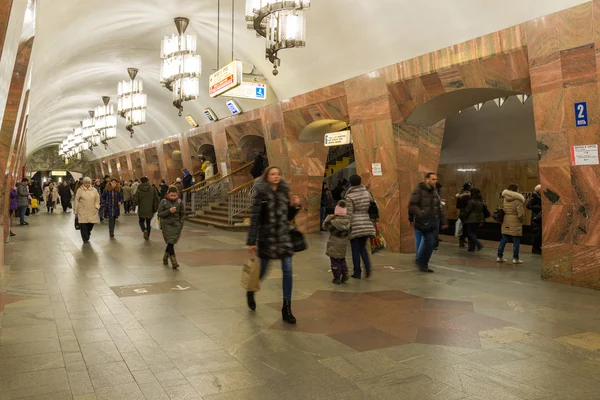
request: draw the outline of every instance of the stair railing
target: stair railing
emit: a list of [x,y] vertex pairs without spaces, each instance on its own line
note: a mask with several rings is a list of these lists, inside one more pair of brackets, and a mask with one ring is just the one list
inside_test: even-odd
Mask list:
[[191,195],[191,210],[194,214],[198,211],[216,202],[222,201],[227,197],[227,193],[229,186],[229,178],[236,174],[241,172],[252,166],[254,162],[251,162],[243,166],[234,170],[230,173],[217,179],[213,180],[202,186],[189,192]]
[[255,193],[254,186],[254,181],[250,181],[246,183],[227,193],[228,197],[228,214],[229,224],[233,226],[233,219],[237,216],[244,213],[249,210],[252,206],[252,199]]
[[[188,208],[195,212],[194,205],[194,197],[191,192],[195,190],[199,189],[216,180],[220,178],[220,172],[211,177],[195,184],[186,189],[183,190],[183,200],[186,211]],[[199,175],[199,172],[193,175]]]

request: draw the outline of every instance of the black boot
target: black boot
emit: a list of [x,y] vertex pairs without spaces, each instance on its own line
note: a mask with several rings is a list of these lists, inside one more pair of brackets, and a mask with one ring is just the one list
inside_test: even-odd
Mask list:
[[169,255],[166,251],[163,256],[163,265],[168,266]]
[[290,324],[296,324],[296,319],[293,315],[291,309],[291,300],[285,300],[283,301],[282,314],[282,319],[286,322]]
[[255,311],[256,309],[256,303],[254,297],[254,292],[247,291],[247,304],[250,310]]

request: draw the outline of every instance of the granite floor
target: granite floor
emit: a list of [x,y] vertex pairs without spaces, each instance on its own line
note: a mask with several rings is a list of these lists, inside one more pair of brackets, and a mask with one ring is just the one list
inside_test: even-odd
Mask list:
[[416,399],[571,400],[600,398],[600,292],[540,281],[540,257],[524,253],[522,266],[497,265],[492,243],[480,253],[469,254],[447,238],[433,258],[434,274],[420,274],[413,269],[412,256],[384,253],[373,255],[374,271],[371,280],[352,280],[341,286],[333,286],[325,251],[326,235],[310,235],[310,249],[294,257],[294,311],[299,323],[293,327],[280,322],[281,270],[275,263],[258,296],[258,311],[248,311],[240,284],[241,266],[246,258],[243,234],[187,225],[177,249],[181,266],[178,272],[163,267],[161,261],[164,246],[160,232],[153,232],[150,241],[144,241],[134,215],[122,216],[116,227],[116,239],[109,239],[107,224],[95,226],[90,244],[84,246],[69,214],[43,214],[29,217],[30,226],[14,226],[16,235],[6,247],[6,264],[0,274],[0,399],[86,399],[327,400]]

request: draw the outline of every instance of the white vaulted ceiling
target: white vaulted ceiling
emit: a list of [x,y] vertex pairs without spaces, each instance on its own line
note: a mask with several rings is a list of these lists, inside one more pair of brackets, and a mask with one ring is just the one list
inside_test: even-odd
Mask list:
[[[173,18],[179,16],[188,17],[191,21],[189,31],[196,32],[203,61],[202,96],[196,101],[184,103],[184,114],[191,113],[199,123],[204,123],[203,108],[212,107],[221,118],[229,115],[223,99],[210,99],[208,95],[208,76],[216,66],[217,0],[52,0],[38,2],[36,35],[33,59],[30,112],[27,149],[30,153],[41,147],[58,143],[87,116],[87,111],[101,104],[101,96],[110,95],[115,105],[117,82],[127,78],[127,67],[137,67],[148,97],[147,124],[136,128],[135,138],[131,139],[121,119],[119,123],[119,137],[110,143],[109,148],[95,151],[93,157],[104,156],[182,132],[190,128],[184,117],[178,117],[176,109],[172,106],[171,93],[159,85],[160,57],[160,39],[175,32]],[[585,2],[581,0],[436,0],[424,1],[402,0],[312,0],[312,8],[307,14],[307,48],[281,51],[282,63],[278,77],[271,76],[271,64],[264,60],[264,40],[245,28],[244,14],[245,0],[235,0],[235,58],[256,66],[258,73],[265,74],[278,99],[284,99],[395,63]],[[231,60],[231,0],[221,0],[221,66]],[[263,106],[265,102],[239,101],[244,110]]]

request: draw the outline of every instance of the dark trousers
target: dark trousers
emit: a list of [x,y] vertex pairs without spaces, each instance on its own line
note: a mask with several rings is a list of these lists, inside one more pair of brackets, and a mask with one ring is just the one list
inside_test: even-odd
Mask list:
[[61,201],[62,209],[63,207],[63,212],[66,213],[69,207],[69,202],[65,201]]
[[170,256],[175,256],[174,245],[175,244],[167,244],[165,252]]
[[423,270],[429,268],[429,261],[433,252],[435,244],[436,238],[436,229],[428,232],[421,232],[422,238],[421,243],[418,249],[416,257],[419,268]]
[[366,248],[366,244],[369,238],[368,236],[351,239],[351,246],[353,266],[353,275],[357,277],[361,277],[362,272],[361,267],[361,257],[367,271],[370,271],[371,265],[367,249]]
[[336,258],[330,257],[331,263],[331,268],[333,275],[335,279],[340,278],[344,275],[347,275],[348,271],[347,263],[345,258],[340,259]]
[[116,217],[110,216],[108,217],[109,223],[109,234],[110,236],[114,236],[114,232],[115,228]]
[[139,217],[139,225],[142,231],[148,231],[150,234],[151,228],[151,218],[147,218]]
[[131,203],[133,202],[129,201],[125,201],[124,204],[124,209],[125,213],[129,213],[131,209]]
[[481,250],[482,246],[480,242],[477,237],[477,230],[480,224],[476,223],[468,223],[470,224],[465,224],[465,229],[467,233],[469,241],[468,242],[468,247],[469,251],[473,251],[477,248]]
[[94,223],[80,223],[80,230],[81,236],[83,241],[86,242],[90,240],[91,233],[94,227]]
[[26,211],[28,207],[29,206],[20,206],[19,209],[20,222],[21,224],[25,223],[25,217]]
[[532,234],[533,238],[532,243],[532,253],[537,254],[541,254],[542,250],[542,227],[539,225],[533,226],[532,224]]

